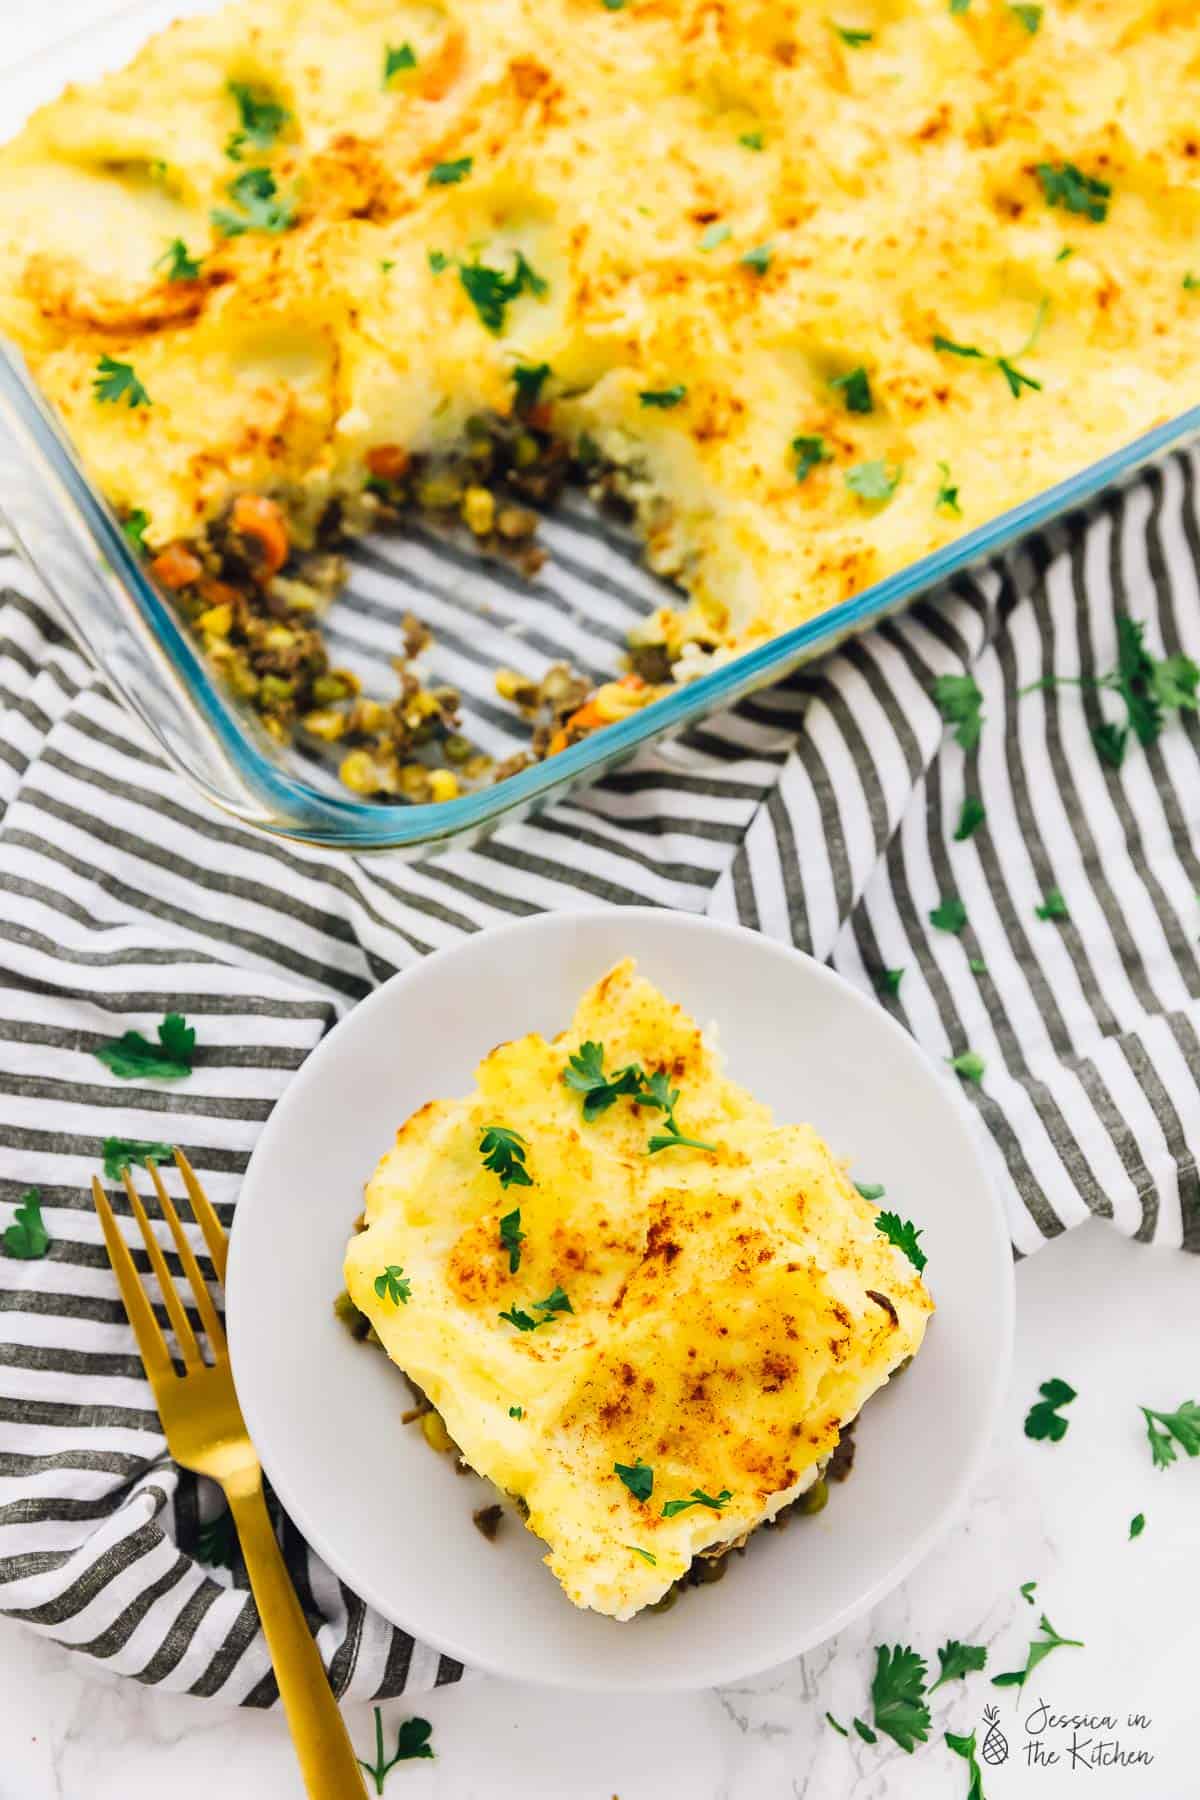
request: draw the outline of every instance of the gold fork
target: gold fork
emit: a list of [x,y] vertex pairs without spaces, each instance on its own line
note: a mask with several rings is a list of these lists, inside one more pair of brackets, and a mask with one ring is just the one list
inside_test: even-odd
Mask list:
[[[320,1800],[361,1800],[366,1791],[346,1729],[290,1579],[265,1506],[260,1463],[248,1435],[237,1400],[223,1328],[175,1208],[155,1164],[148,1165],[160,1209],[170,1229],[215,1361],[204,1363],[198,1343],[128,1168],[122,1172],[123,1184],[146,1247],[183,1360],[184,1375],[176,1374],[168,1347],[99,1178],[92,1177],[92,1193],[110,1259],[158,1408],[170,1453],[179,1465],[213,1479],[222,1487],[235,1522],[251,1586],[270,1651],[280,1693],[308,1793]],[[225,1282],[226,1235],[186,1156],[178,1149],[173,1153],[220,1282]]]

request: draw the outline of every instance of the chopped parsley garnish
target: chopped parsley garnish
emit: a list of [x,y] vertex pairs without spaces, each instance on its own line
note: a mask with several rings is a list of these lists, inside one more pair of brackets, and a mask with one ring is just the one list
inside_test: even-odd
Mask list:
[[1062,263],[1070,259],[1075,253],[1074,247],[1070,245],[1063,245],[1056,255],[1054,259],[1056,263]]
[[406,42],[398,47],[386,46],[385,51],[382,85],[387,88],[394,74],[417,67],[417,57],[411,45]]
[[797,458],[795,472],[797,483],[805,481],[814,468],[824,462],[832,460],[831,454],[826,447],[824,438],[819,435],[800,435],[792,439],[791,448]]
[[669,1079],[664,1071],[660,1070],[643,1083],[642,1090],[634,1096],[635,1105],[655,1108],[664,1112],[664,1133],[651,1136],[647,1148],[647,1154],[654,1154],[664,1149],[674,1147],[689,1147],[714,1152],[718,1147],[706,1142],[689,1138],[683,1135],[675,1119],[675,1107],[680,1096],[680,1089],[671,1087]]
[[1102,761],[1115,768],[1122,767],[1130,729],[1143,747],[1154,743],[1160,737],[1168,711],[1197,711],[1200,667],[1183,653],[1160,659],[1145,647],[1143,623],[1121,614],[1117,619],[1118,661],[1117,668],[1099,677],[1044,677],[1021,690],[1022,695],[1043,688],[1071,685],[1116,693],[1126,706],[1127,724],[1123,727],[1108,722],[1092,731],[1092,740]]
[[938,677],[934,685],[933,697],[944,720],[955,727],[955,740],[966,751],[978,746],[984,721],[982,712],[983,696],[973,676],[948,674]]
[[873,411],[873,401],[868,373],[864,366],[860,366],[842,375],[831,378],[829,386],[842,391],[847,411],[854,413],[868,414]]
[[916,1227],[912,1221],[904,1221],[895,1213],[884,1211],[877,1214],[874,1227],[885,1236],[891,1244],[903,1252],[919,1274],[926,1267],[928,1259],[918,1243],[923,1232]]
[[523,1409],[520,1405],[509,1406],[508,1413],[509,1417],[518,1421],[524,1418]]
[[1005,1687],[1013,1686],[1021,1688],[1039,1664],[1057,1647],[1084,1647],[1082,1641],[1064,1638],[1058,1635],[1043,1612],[1039,1621],[1039,1628],[1043,1635],[1041,1639],[1033,1641],[1030,1645],[1024,1669],[1005,1673],[993,1678],[993,1685]]
[[[623,1546],[651,1566],[657,1566],[657,1558],[653,1553],[635,1545],[628,1544]],[[623,0],[618,0],[618,4],[623,4]],[[605,0],[605,4],[609,4],[609,0]]]
[[127,1031],[122,1037],[98,1047],[93,1053],[118,1078],[128,1080],[147,1078],[177,1080],[191,1074],[195,1053],[196,1032],[178,1013],[168,1013],[157,1028],[158,1044],[153,1044],[136,1030]]
[[689,1138],[674,1127],[673,1119],[667,1119],[664,1133],[651,1135],[647,1147],[647,1154],[652,1155],[669,1148],[686,1147],[712,1152],[717,1151],[717,1145],[708,1142]]
[[170,1161],[172,1154],[171,1146],[160,1142],[128,1139],[117,1137],[106,1137],[103,1141],[102,1150],[104,1173],[108,1179],[119,1179],[123,1170],[135,1164],[145,1168],[151,1164]]
[[242,149],[248,145],[257,149],[265,149],[272,146],[289,121],[290,115],[286,108],[275,101],[262,98],[249,86],[231,80],[227,88],[239,108],[241,128],[232,134],[226,144],[225,154],[233,160],[239,160]]
[[279,197],[274,175],[264,166],[254,166],[244,170],[228,185],[227,193],[239,211],[222,208],[213,209],[210,216],[214,228],[225,237],[234,237],[254,232],[279,235],[295,224],[296,204],[294,198]]
[[569,1299],[560,1287],[556,1287],[545,1300],[531,1303],[536,1311],[542,1312],[544,1316],[539,1319],[533,1318],[531,1314],[515,1306],[499,1313],[499,1317],[523,1332],[531,1332],[546,1324],[551,1323],[555,1314],[560,1312],[573,1313],[573,1308]]
[[828,23],[842,42],[849,47],[857,48],[873,42],[874,37],[873,31],[864,29],[844,27],[831,19]]
[[913,1649],[897,1645],[892,1651],[886,1646],[876,1646],[877,1663],[871,1689],[875,1727],[892,1738],[905,1751],[912,1753],[917,1741],[926,1741],[931,1720],[925,1700],[927,1671],[924,1661]]
[[1185,291],[1195,291],[1200,290],[1200,278],[1198,278],[1190,271],[1184,274],[1182,281],[1182,286]]
[[534,271],[522,252],[516,251],[513,270],[509,273],[491,267],[477,260],[459,265],[460,282],[485,328],[495,336],[504,328],[506,307],[525,292],[542,299],[548,291],[548,283]]
[[1069,909],[1059,889],[1051,889],[1046,893],[1043,903],[1035,907],[1035,914],[1038,919],[1045,921],[1065,921],[1070,919]]
[[1030,36],[1036,35],[1042,22],[1043,8],[1040,4],[1020,4],[1010,3],[1009,10]]
[[20,1260],[37,1260],[46,1256],[51,1241],[41,1215],[39,1189],[29,1188],[22,1195],[15,1208],[14,1221],[7,1226],[2,1238],[7,1255]]
[[1035,1601],[1033,1596],[1038,1584],[1036,1580],[1032,1580],[1022,1584],[1019,1589],[1020,1594],[1026,1601],[1029,1605],[1034,1605]]
[[1173,1413],[1156,1411],[1145,1407],[1141,1409],[1146,1422],[1154,1468],[1166,1469],[1176,1460],[1176,1443],[1190,1459],[1200,1455],[1200,1405],[1188,1399]]
[[969,10],[970,0],[949,0],[949,11],[951,15],[963,15]]
[[983,960],[976,958],[971,958],[969,961],[969,967],[972,973],[979,975],[983,975],[987,973],[987,965]]
[[502,1217],[499,1222],[499,1239],[501,1248],[509,1253],[509,1274],[514,1274],[518,1271],[521,1260],[521,1245],[526,1237],[520,1228],[521,1216],[519,1207]]
[[966,1800],[985,1800],[983,1785],[982,1770],[976,1754],[976,1733],[973,1729],[969,1735],[959,1735],[948,1730],[944,1732],[945,1743],[953,1752],[967,1761],[968,1765],[969,1784]]
[[427,185],[432,186],[454,185],[461,181],[470,173],[473,166],[473,157],[468,155],[455,160],[439,162],[432,167],[427,178]]
[[532,1180],[524,1166],[526,1155],[526,1141],[521,1135],[502,1126],[490,1126],[482,1129],[479,1149],[485,1168],[498,1176],[502,1188],[506,1189],[511,1185],[532,1186]]
[[1118,769],[1122,767],[1128,740],[1128,730],[1111,723],[1106,723],[1092,730],[1091,736],[1093,744],[1102,762],[1113,768]]
[[1000,356],[995,359],[997,367],[1003,375],[1014,398],[1019,399],[1023,389],[1027,388],[1034,391],[1042,391],[1042,383],[1020,371],[1009,357]]
[[940,334],[934,334],[932,341],[933,347],[940,352],[968,359],[986,360],[985,354],[978,346],[962,344]]
[[442,272],[449,266],[450,258],[442,251],[432,248],[427,254],[428,265],[433,273],[437,274]]
[[883,1184],[854,1182],[854,1184],[861,1197],[870,1202],[874,1202],[885,1196],[887,1190]]
[[573,1307],[567,1295],[560,1286],[556,1286],[545,1300],[533,1302],[534,1308],[549,1316],[559,1312],[573,1313]]
[[550,366],[545,362],[535,365],[517,364],[513,370],[513,378],[516,391],[516,402],[518,409],[527,410],[533,407],[538,401],[544,383],[551,373]]
[[869,1745],[875,1745],[878,1741],[877,1734],[860,1718],[856,1716],[852,1722],[856,1732],[861,1739]]
[[963,359],[981,360],[992,365],[1003,375],[1013,397],[1019,399],[1025,388],[1040,392],[1042,384],[1016,367],[1018,359],[1026,355],[1034,348],[1040,335],[1048,309],[1048,299],[1044,297],[1039,303],[1032,329],[1025,343],[1017,350],[1009,354],[992,354],[975,345],[961,343],[941,334],[935,334],[932,339],[933,348],[941,353],[953,355]]
[[651,1497],[654,1479],[653,1469],[639,1460],[633,1465],[623,1465],[615,1462],[613,1466],[614,1472],[636,1500],[643,1502]]
[[1098,178],[1085,175],[1075,164],[1064,162],[1059,164],[1043,163],[1037,165],[1036,173],[1047,204],[1052,207],[1062,207],[1073,213],[1081,215],[1096,223],[1104,222],[1107,217],[1112,190],[1110,184]]
[[877,986],[884,992],[894,997],[898,995],[901,982],[905,973],[905,968],[886,968],[880,971],[877,980]]
[[901,465],[889,465],[883,459],[865,461],[852,466],[844,473],[845,486],[862,499],[873,502],[885,502],[891,498],[899,484],[902,474]]
[[1076,1391],[1067,1383],[1056,1377],[1040,1385],[1039,1392],[1043,1398],[1031,1406],[1024,1423],[1025,1435],[1032,1439],[1059,1442],[1067,1433],[1069,1421],[1061,1415],[1059,1409],[1076,1398]]
[[764,147],[764,134],[759,130],[753,130],[739,135],[738,141],[740,145],[753,151],[762,151]]
[[142,508],[134,508],[121,523],[121,530],[127,541],[134,550],[142,554],[146,552],[144,534],[150,523],[149,515]]
[[848,1730],[835,1719],[831,1713],[827,1711],[825,1715],[826,1720],[831,1727],[846,1739],[849,1735]]
[[980,799],[972,794],[967,794],[963,799],[959,822],[954,834],[955,842],[967,841],[986,819],[986,809]]
[[604,1052],[603,1045],[590,1040],[581,1044],[580,1049],[569,1057],[568,1066],[562,1073],[563,1084],[583,1095],[583,1119],[589,1123],[610,1107],[621,1096],[632,1096],[640,1093],[645,1077],[640,1065],[630,1064],[606,1077],[603,1066]]
[[405,1278],[403,1268],[397,1265],[390,1265],[376,1277],[373,1284],[375,1293],[380,1300],[389,1300],[393,1305],[406,1304],[411,1294],[411,1282]]
[[732,1497],[731,1491],[724,1489],[714,1498],[698,1488],[693,1489],[690,1498],[665,1502],[662,1511],[662,1517],[670,1518],[695,1506],[700,1505],[719,1512]]
[[707,252],[717,247],[728,239],[732,233],[729,223],[719,221],[710,224],[698,241],[697,248],[703,252]]
[[1145,1528],[1145,1515],[1139,1512],[1130,1521],[1128,1537],[1131,1541],[1141,1536]]
[[415,1716],[404,1720],[398,1728],[396,1750],[390,1759],[385,1758],[381,1707],[376,1706],[374,1710],[376,1743],[374,1765],[357,1758],[360,1766],[374,1780],[376,1795],[383,1795],[386,1778],[391,1769],[404,1760],[431,1759],[435,1756],[429,1742],[432,1734],[432,1726],[429,1721]]
[[667,410],[677,406],[686,398],[687,388],[680,383],[664,389],[640,390],[638,397],[642,406]]
[[514,1306],[509,1309],[498,1313],[500,1318],[510,1323],[517,1329],[523,1332],[535,1331],[539,1326],[548,1320],[536,1320],[528,1313]]
[[628,0],[601,0],[606,10],[613,11],[623,10]]
[[961,899],[955,896],[943,897],[938,907],[929,912],[929,921],[938,929],[956,935],[960,934],[968,922],[966,909]]
[[940,461],[936,464],[941,478],[935,505],[955,514],[961,514],[958,486],[952,483],[950,465],[944,461]]
[[181,238],[174,238],[166,251],[156,261],[153,266],[155,270],[164,269],[167,281],[172,282],[196,279],[200,275],[201,266],[200,261],[190,256],[185,243]]
[[965,1679],[968,1674],[981,1671],[985,1666],[988,1652],[984,1646],[964,1644],[950,1639],[938,1652],[940,1671],[938,1677],[929,1688],[929,1694],[944,1683],[954,1679]]
[[152,404],[149,394],[137,377],[132,365],[104,354],[100,357],[92,383],[96,401],[115,404],[124,399],[131,409]]
[[984,1059],[976,1051],[968,1050],[948,1060],[949,1067],[963,1079],[975,1085],[981,1085],[986,1066]]
[[753,247],[744,254],[740,259],[741,264],[750,268],[758,274],[765,274],[769,268],[774,248],[773,243],[769,241]]

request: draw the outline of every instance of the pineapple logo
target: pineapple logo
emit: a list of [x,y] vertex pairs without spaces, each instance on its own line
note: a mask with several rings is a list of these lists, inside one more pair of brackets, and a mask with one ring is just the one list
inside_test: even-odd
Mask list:
[[1007,1760],[1009,1753],[1009,1745],[1000,1727],[998,1710],[994,1705],[984,1709],[983,1720],[987,1728],[981,1747],[981,1754],[984,1762],[991,1766],[999,1766]]

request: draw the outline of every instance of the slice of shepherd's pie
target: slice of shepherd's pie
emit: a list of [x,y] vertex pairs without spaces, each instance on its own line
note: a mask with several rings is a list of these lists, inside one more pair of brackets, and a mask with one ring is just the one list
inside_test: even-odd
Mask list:
[[660,1600],[699,1558],[722,1554],[812,1486],[867,1398],[919,1349],[933,1302],[913,1264],[877,1229],[877,1214],[811,1127],[775,1124],[770,1111],[724,1075],[711,1036],[624,961],[586,993],[570,1029],[549,1042],[536,1034],[497,1047],[480,1065],[473,1095],[427,1103],[406,1122],[366,1188],[365,1227],[350,1239],[345,1268],[349,1294],[401,1369],[437,1409],[465,1462],[527,1508],[527,1526],[550,1545],[547,1561],[572,1602],[623,1619]]

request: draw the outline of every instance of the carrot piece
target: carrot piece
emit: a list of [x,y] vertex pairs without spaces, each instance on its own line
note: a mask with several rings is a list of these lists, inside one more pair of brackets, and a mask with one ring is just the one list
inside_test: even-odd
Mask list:
[[548,757],[559,753],[567,747],[570,741],[567,732],[563,730],[559,730],[554,733],[549,742],[545,753]]
[[370,447],[366,454],[366,465],[371,475],[386,481],[399,481],[408,470],[410,460],[408,453],[396,444],[381,444]]
[[607,722],[594,699],[589,699],[567,719],[566,724],[568,730],[588,731],[599,727]]
[[154,578],[170,591],[178,591],[198,581],[204,574],[203,565],[193,552],[180,542],[172,542],[153,558],[150,568]]
[[276,502],[264,496],[249,493],[238,496],[234,503],[231,515],[231,525],[234,533],[258,543],[262,572],[275,574],[287,559],[289,544],[287,524],[282,510]]
[[443,98],[462,72],[465,62],[466,36],[462,27],[456,24],[450,26],[437,52],[423,67],[417,86],[422,98],[435,102]]
[[619,678],[617,685],[630,691],[639,691],[645,688],[646,684],[645,679],[635,672],[630,671]]

